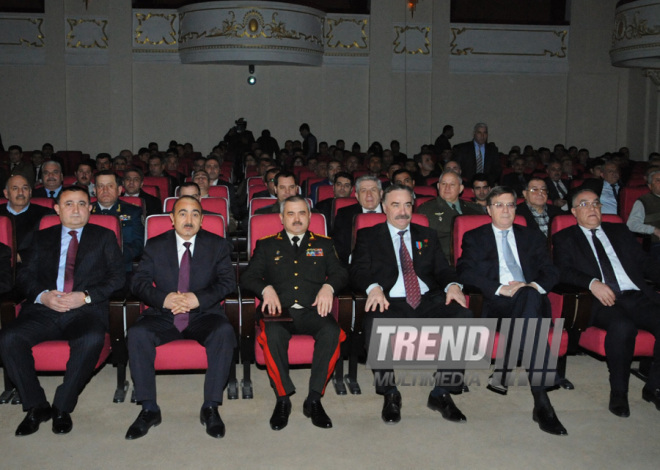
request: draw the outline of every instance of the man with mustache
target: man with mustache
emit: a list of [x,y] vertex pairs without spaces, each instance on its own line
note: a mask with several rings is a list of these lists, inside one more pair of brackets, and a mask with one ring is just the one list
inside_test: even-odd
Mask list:
[[19,250],[22,249],[24,241],[29,233],[38,230],[40,219],[45,215],[50,214],[54,214],[54,211],[39,205],[30,203],[32,191],[28,181],[23,175],[13,175],[7,182],[4,191],[4,195],[9,201],[5,204],[0,205],[0,214],[9,217],[13,222],[16,234],[16,243]]
[[63,174],[61,164],[55,161],[47,161],[43,163],[41,168],[43,177],[43,187],[37,188],[32,192],[32,197],[47,198],[56,198],[62,190],[63,184]]
[[[387,222],[359,230],[351,267],[351,280],[354,290],[367,293],[366,314],[363,322],[366,341],[370,340],[374,318],[470,318],[473,314],[466,308],[466,300],[454,270],[447,262],[443,253],[435,230],[412,223],[413,193],[409,187],[394,183],[383,192],[383,209],[387,217]],[[395,384],[393,370],[373,370],[376,381],[376,393],[385,397],[381,417],[386,424],[394,424],[400,421],[401,396]],[[436,386],[430,393],[427,404],[430,409],[440,412],[445,419],[455,422],[467,421],[465,417],[453,402],[450,393],[462,393],[462,383],[449,386]],[[383,383],[382,377],[392,378]],[[414,276],[409,276],[411,269]]]
[[[288,342],[292,334],[302,334],[313,335],[315,342],[308,396],[303,405],[303,414],[311,418],[313,425],[322,428],[332,428],[332,423],[320,403],[328,380],[339,356],[339,345],[347,337],[330,314],[334,295],[348,283],[348,273],[338,260],[332,240],[327,237],[308,231],[311,213],[308,203],[302,196],[294,195],[282,202],[280,216],[284,229],[276,234],[258,241],[247,270],[240,278],[241,288],[252,291],[262,299],[261,333],[257,339],[263,348],[270,380],[277,397],[275,409],[270,420],[272,430],[280,430],[287,426],[291,408],[290,396],[296,391],[289,375],[289,365],[287,359]],[[263,321],[269,317],[280,315],[286,309],[292,321]]]

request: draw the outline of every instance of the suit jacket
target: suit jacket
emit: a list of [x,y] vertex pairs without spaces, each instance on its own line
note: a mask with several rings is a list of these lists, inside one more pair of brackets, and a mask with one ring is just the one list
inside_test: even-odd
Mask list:
[[163,206],[162,202],[159,198],[147,193],[140,188],[139,197],[144,199],[147,216],[157,214],[163,213]]
[[[601,280],[601,274],[598,262],[585,235],[576,224],[553,235],[553,256],[555,264],[560,270],[561,281],[586,289],[594,278]],[[660,265],[654,262],[651,256],[644,252],[632,233],[625,224],[609,223],[604,222],[600,225],[609,240],[626,273],[637,287],[653,301],[660,304],[660,296],[644,279],[649,279],[655,282],[660,282]]]
[[33,198],[48,198],[49,196],[48,192],[45,187],[41,186],[43,187],[36,188],[33,190],[32,195]]
[[352,231],[354,219],[356,215],[363,213],[362,206],[358,203],[341,208],[337,212],[334,221],[334,225],[331,234],[333,240],[340,260],[347,264],[351,253]]
[[527,184],[531,178],[531,174],[522,173],[522,182],[520,179],[518,174],[514,172],[502,176],[500,180],[500,185],[510,187],[514,189],[519,197],[522,197],[522,191],[527,188]]
[[11,264],[11,249],[6,245],[0,243],[0,295],[9,292],[13,286],[13,274]]
[[278,294],[282,307],[287,308],[297,303],[306,308],[310,308],[323,284],[331,284],[336,294],[348,284],[348,271],[342,265],[337,257],[333,242],[330,238],[307,231],[300,242],[300,247],[297,256],[285,230],[276,234],[259,240],[247,269],[240,279],[240,287],[252,291],[259,297],[266,286],[272,285]]
[[[125,280],[122,255],[114,233],[108,229],[89,223],[84,227],[81,235],[75,263],[73,291],[78,292],[88,291],[93,303],[80,306],[79,311],[95,315],[104,325],[108,326],[108,308],[110,295],[123,287]],[[34,304],[34,300],[43,291],[57,289],[57,277],[60,258],[62,225],[58,225],[34,233],[32,243],[22,256],[22,266],[17,273],[17,285],[26,297],[25,309],[48,308],[39,304]]]
[[[25,177],[32,188],[34,186],[35,180],[34,168],[30,162],[20,161],[10,172],[10,176],[21,175]],[[9,167],[11,168],[11,163],[9,163]]]
[[[500,286],[499,260],[495,236],[491,223],[465,233],[463,237],[462,248],[462,255],[457,264],[457,269],[460,281],[465,284],[477,287],[481,290],[486,300],[494,298],[497,290]],[[514,224],[513,231],[523,274],[527,282],[535,282],[548,293],[559,280],[558,269],[552,264],[547,248],[547,240],[538,230]]]
[[[359,231],[351,265],[351,281],[353,288],[359,292],[365,292],[368,286],[374,283],[378,283],[387,297],[398,278],[399,274],[394,245],[386,222]],[[429,291],[424,295],[435,295],[443,293],[446,286],[452,282],[457,282],[457,277],[455,272],[449,265],[442,252],[435,230],[415,224],[410,224],[413,266],[418,277],[429,287]]]
[[332,211],[332,205],[334,198],[329,198],[321,201],[317,203],[315,207],[318,211],[324,215],[326,221],[327,233],[331,233],[332,231],[331,223]]
[[[546,185],[548,189],[548,198],[553,201],[559,199],[563,199],[568,200],[568,196],[561,197],[554,183],[550,177],[545,178]],[[561,179],[561,181],[570,194],[571,188],[571,182],[567,179]],[[601,191],[602,189],[602,183],[601,185]]]
[[[199,301],[199,307],[190,311],[190,322],[196,317],[205,314],[225,315],[223,307],[220,302],[229,294],[236,291],[236,280],[230,257],[232,249],[230,242],[225,239],[200,228],[195,239],[194,251],[191,261],[190,292],[194,293]],[[134,274],[131,287],[134,294],[149,307],[142,315],[162,315],[170,318],[174,323],[174,316],[170,309],[164,309],[163,305],[168,294],[178,290],[179,263],[176,242],[175,231],[171,230],[147,241],[140,264]]]
[[0,205],[0,215],[9,217],[13,222],[16,234],[16,241],[17,247],[21,250],[26,248],[22,245],[26,242],[29,233],[38,230],[40,220],[45,215],[56,213],[54,211],[46,207],[31,203],[26,211],[18,215],[11,214],[7,209],[8,204],[4,204]]
[[144,243],[144,226],[142,220],[142,210],[137,206],[121,201],[117,201],[110,209],[106,211],[102,210],[98,202],[92,204],[92,214],[116,215],[120,221],[122,229],[122,244],[125,269],[128,272],[132,271],[132,262],[142,254]]
[[[416,212],[427,216],[430,227],[436,230],[444,256],[450,263],[451,251],[451,232],[454,218],[459,215],[457,211],[450,208],[447,202],[438,196],[436,199],[428,201],[420,206]],[[458,202],[463,215],[483,215],[483,208],[476,203],[460,200]]]
[[[460,163],[463,179],[470,182],[476,172],[476,155],[474,145],[474,141],[472,140],[457,145],[453,147],[454,159]],[[485,146],[484,165],[484,173],[488,176],[490,184],[493,185],[500,179],[501,170],[498,151],[497,147],[487,142]]]
[[[532,212],[526,202],[521,202],[523,203],[517,205],[516,210],[516,215],[521,215],[525,218],[527,223],[527,227],[534,228],[538,229],[540,233],[540,229]],[[549,219],[548,226],[548,230],[550,230],[552,219],[558,215],[562,215],[567,213],[557,207],[552,205],[546,204],[546,211],[548,215]]]

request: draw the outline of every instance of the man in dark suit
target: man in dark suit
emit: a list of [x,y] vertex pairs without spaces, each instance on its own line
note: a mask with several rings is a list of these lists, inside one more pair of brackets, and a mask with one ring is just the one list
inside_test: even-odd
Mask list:
[[43,163],[41,169],[42,169],[43,187],[37,188],[32,192],[32,197],[47,198],[56,198],[62,190],[63,184],[63,174],[61,164],[58,162],[50,160]]
[[55,213],[46,207],[30,203],[32,191],[28,181],[23,175],[16,175],[9,178],[3,193],[8,200],[8,203],[0,205],[0,214],[8,217],[13,220],[16,236],[16,244],[20,251],[24,248],[23,244],[26,238],[29,233],[38,230],[39,222],[44,215]]
[[13,275],[11,263],[11,248],[8,246],[0,243],[0,295],[4,294],[10,291],[13,286]]
[[335,175],[333,187],[333,197],[322,200],[316,204],[315,208],[325,216],[328,233],[332,233],[332,227],[331,227],[333,203],[334,199],[344,197],[349,197],[353,188],[354,179],[352,175],[346,172],[340,172]]
[[601,205],[601,214],[618,214],[619,210],[619,196],[622,186],[620,183],[620,170],[618,165],[613,161],[606,161],[602,167],[602,174],[600,178],[587,178],[579,189],[589,189],[598,195]]
[[280,204],[289,197],[298,194],[299,188],[296,176],[292,173],[288,171],[281,171],[275,175],[275,194],[277,199],[271,205],[263,207],[255,211],[256,214],[280,213]]
[[268,197],[273,198],[277,198],[276,192],[275,177],[281,170],[278,166],[267,170],[263,177],[264,183],[266,184],[267,188],[254,194],[252,198],[266,198]]
[[555,206],[562,208],[562,210],[568,210],[567,202],[569,198],[569,192],[571,188],[571,182],[567,179],[561,178],[562,174],[561,162],[554,160],[548,164],[547,170],[548,176],[545,180],[548,190],[548,196],[552,201]]
[[445,125],[441,134],[436,138],[434,145],[436,154],[441,155],[444,150],[451,150],[452,146],[451,145],[450,140],[454,135],[454,131],[453,126],[449,125]]
[[136,400],[142,404],[142,411],[126,433],[126,439],[136,439],[145,435],[151,427],[161,423],[161,413],[156,398],[156,386],[154,364],[157,346],[179,339],[194,339],[206,347],[208,363],[204,387],[204,400],[200,413],[200,421],[205,425],[207,434],[216,438],[224,437],[225,426],[218,412],[218,406],[222,404],[223,389],[227,381],[236,344],[235,334],[220,302],[237,287],[230,257],[232,246],[227,240],[200,229],[203,217],[200,202],[190,196],[182,196],[176,203],[170,215],[175,229],[148,240],[139,266],[133,277],[132,288],[135,295],[149,307],[128,331],[128,344],[130,367],[135,386]]
[[484,173],[488,176],[489,180],[492,185],[499,181],[501,170],[498,151],[494,145],[488,143],[488,126],[484,123],[477,123],[474,127],[474,135],[471,141],[455,145],[453,150],[454,152],[454,159],[458,161],[462,170],[462,177],[467,181],[471,181],[475,173]]
[[417,212],[426,216],[429,221],[429,226],[434,229],[437,233],[443,253],[448,261],[451,262],[451,232],[453,224],[453,220],[460,215],[479,215],[483,214],[483,209],[478,204],[458,199],[459,195],[464,189],[460,175],[450,170],[446,170],[441,176],[437,184],[438,192],[438,197],[423,204],[418,208]]
[[[333,296],[348,283],[348,272],[339,262],[331,239],[308,231],[311,213],[307,201],[300,196],[295,195],[286,199],[282,205],[281,218],[284,229],[275,235],[259,240],[247,269],[241,277],[241,288],[252,291],[262,299],[261,309],[264,318],[260,322],[262,331],[257,340],[263,348],[269,377],[277,399],[270,423],[272,430],[280,430],[287,426],[292,404],[288,397],[296,391],[290,377],[287,356],[288,344],[292,334],[306,334],[314,336],[315,341],[308,395],[303,405],[304,416],[310,417],[314,426],[331,429],[332,423],[323,408],[321,402],[325,387],[338,359],[340,343],[347,337],[331,315]],[[292,321],[267,321],[269,316],[282,314],[283,309],[288,311]]]
[[143,199],[146,207],[147,216],[162,213],[162,203],[159,198],[147,193],[142,189],[144,178],[142,171],[136,168],[132,168],[124,172],[123,184],[125,191],[124,196],[139,197]]
[[588,189],[578,190],[573,196],[571,213],[576,217],[578,225],[567,228],[553,236],[555,264],[560,268],[562,281],[590,290],[594,296],[591,319],[591,324],[606,331],[605,348],[610,375],[610,395],[609,410],[617,416],[628,417],[630,413],[627,395],[630,370],[638,328],[646,330],[655,336],[654,361],[646,384],[643,389],[642,398],[653,403],[660,411],[660,296],[644,279],[660,282],[660,265],[643,251],[625,224],[601,223],[601,203],[596,193]]
[[515,190],[517,194],[521,194],[526,187],[531,175],[524,172],[525,168],[525,157],[520,156],[518,155],[512,163],[512,172],[502,176],[500,182],[501,186],[505,186],[510,187]]
[[[559,279],[558,270],[553,266],[548,253],[546,240],[538,230],[513,224],[516,205],[516,193],[509,188],[499,186],[492,189],[488,197],[488,210],[492,223],[467,232],[462,241],[462,255],[457,264],[459,278],[462,283],[479,288],[484,296],[483,317],[522,319],[527,320],[550,316],[550,306],[546,295]],[[538,384],[534,379],[534,370],[530,367],[529,374],[534,403],[533,418],[543,431],[558,435],[568,434],[558,419],[550,402],[544,384]],[[497,369],[489,389],[505,394],[507,382],[500,383],[500,376],[506,373]],[[552,382],[556,373],[547,369],[548,353],[540,372]],[[537,328],[534,349],[530,364],[535,364],[538,341],[548,341],[540,336]],[[512,354],[518,357],[518,351],[508,351],[506,362],[512,362],[508,356]],[[512,329],[515,321],[511,321]]]
[[[413,204],[412,191],[407,187],[395,183],[384,190],[383,207],[388,222],[359,231],[351,265],[351,283],[355,290],[367,293],[366,314],[363,322],[365,337],[369,342],[374,318],[469,318],[473,315],[466,308],[466,300],[457,281],[456,273],[448,264],[443,253],[436,233],[433,229],[410,223]],[[389,425],[400,421],[401,396],[393,380],[385,384],[378,381],[383,377],[393,377],[393,371],[373,370],[376,381],[376,393],[384,396],[384,404],[381,417]],[[449,386],[436,386],[429,396],[427,406],[431,409],[440,412],[445,419],[456,422],[466,421],[465,417],[453,402],[450,393],[462,393],[462,383]],[[410,286],[405,275],[406,259],[414,270],[415,277]]]
[[542,232],[545,237],[548,237],[553,218],[564,213],[559,207],[547,204],[548,198],[548,187],[545,181],[539,178],[532,178],[528,183],[526,188],[522,191],[525,201],[517,206],[516,213],[525,217],[528,227],[538,228]]
[[336,214],[333,230],[331,234],[340,260],[347,264],[351,253],[352,230],[354,217],[359,213],[382,212],[381,204],[380,204],[383,192],[381,181],[376,177],[367,175],[358,178],[355,184],[356,190],[356,198],[359,203],[339,209]]
[[[124,285],[124,275],[121,252],[114,233],[104,228],[88,223],[90,213],[89,196],[83,188],[71,187],[61,192],[54,210],[60,215],[61,224],[35,233],[30,249],[23,256],[23,266],[17,273],[17,286],[26,296],[21,313],[13,323],[0,331],[0,352],[7,372],[18,391],[27,415],[16,431],[16,435],[28,435],[37,431],[41,423],[53,418],[53,432],[60,434],[67,433],[73,428],[70,413],[74,410],[79,394],[91,377],[103,347],[108,323],[108,298]],[[68,340],[71,351],[63,382],[57,389],[51,408],[37,378],[31,347],[47,340]]]
[[132,272],[132,264],[142,253],[144,242],[144,227],[142,219],[142,208],[119,200],[119,196],[122,192],[121,179],[111,170],[104,170],[96,174],[96,184],[97,202],[92,205],[92,214],[113,215],[119,218],[122,229],[122,245],[125,268],[126,272]]
[[17,145],[12,145],[8,148],[9,158],[9,176],[18,175],[22,175],[27,179],[31,187],[34,186],[35,175],[34,174],[34,169],[31,163],[23,161],[23,155],[22,148]]

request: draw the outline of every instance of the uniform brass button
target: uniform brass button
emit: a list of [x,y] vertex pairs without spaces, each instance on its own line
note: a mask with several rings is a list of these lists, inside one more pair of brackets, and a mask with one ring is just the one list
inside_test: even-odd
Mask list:
[[298,276],[298,273],[294,273],[294,276]]
[[298,290],[298,286],[294,286],[294,290]]
[[294,260],[294,264],[297,264],[299,262],[296,260]]

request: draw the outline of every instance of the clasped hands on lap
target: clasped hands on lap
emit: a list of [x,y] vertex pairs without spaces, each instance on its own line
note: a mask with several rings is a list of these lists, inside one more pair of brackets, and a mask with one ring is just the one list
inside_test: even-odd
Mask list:
[[164,302],[163,307],[171,310],[174,315],[183,313],[187,313],[194,309],[199,307],[199,301],[195,294],[190,292],[185,293],[177,292],[170,292],[167,296]]
[[67,312],[73,309],[79,308],[85,304],[85,300],[86,294],[83,292],[71,292],[67,293],[55,290],[42,293],[40,300],[42,304],[51,309],[58,312],[63,313]]
[[513,297],[521,288],[526,287],[531,287],[537,290],[539,289],[536,283],[525,283],[521,281],[510,281],[507,285],[503,285],[499,290],[498,295],[506,297]]
[[[331,312],[334,298],[334,293],[332,287],[328,284],[323,284],[316,297],[312,307],[316,307],[318,313],[321,317],[325,317]],[[271,285],[265,287],[262,293],[263,300],[262,305],[262,311],[266,314],[273,316],[281,315],[282,311],[281,305],[278,294]]]

